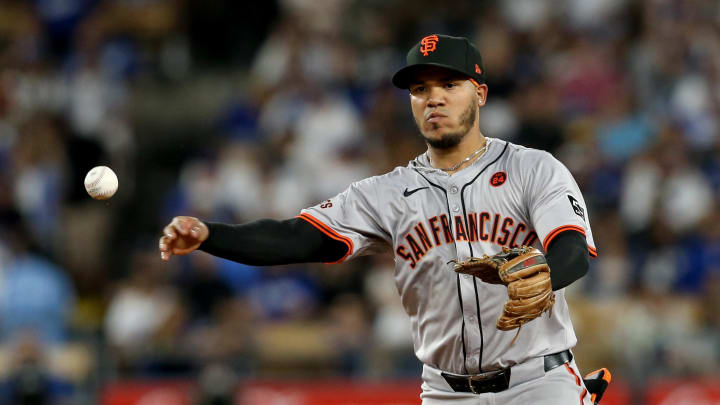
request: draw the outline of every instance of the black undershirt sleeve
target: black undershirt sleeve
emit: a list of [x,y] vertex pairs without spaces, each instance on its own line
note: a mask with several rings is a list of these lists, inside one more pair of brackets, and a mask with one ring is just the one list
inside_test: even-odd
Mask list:
[[546,257],[551,273],[552,290],[555,291],[566,287],[582,277],[587,273],[589,265],[589,255],[587,243],[584,235],[575,231],[566,231],[561,233],[550,243]]
[[[245,264],[258,266],[316,262],[335,262],[345,256],[348,248],[345,244],[329,237],[307,222],[298,217],[282,221],[265,219],[239,225],[205,222],[210,231],[208,239],[202,243],[199,249],[213,255]],[[566,231],[557,236],[551,243],[546,256],[551,272],[552,290],[556,290],[566,287],[586,274],[589,266],[589,256],[585,237],[580,232]]]
[[280,221],[269,219],[264,219],[239,225],[205,222],[209,229],[209,238],[202,243],[199,249],[216,256],[245,264],[257,266],[315,262],[332,262],[340,260],[347,253],[348,247],[343,243],[329,237],[303,219],[295,218]]

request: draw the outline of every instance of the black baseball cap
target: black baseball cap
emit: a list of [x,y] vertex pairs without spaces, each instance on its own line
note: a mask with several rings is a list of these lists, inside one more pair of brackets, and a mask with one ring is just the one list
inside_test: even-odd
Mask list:
[[437,66],[449,69],[466,75],[477,84],[485,83],[485,76],[480,53],[476,47],[465,37],[456,37],[436,34],[423,37],[406,55],[406,66],[394,74],[392,82],[397,88],[408,89],[415,71],[422,66]]

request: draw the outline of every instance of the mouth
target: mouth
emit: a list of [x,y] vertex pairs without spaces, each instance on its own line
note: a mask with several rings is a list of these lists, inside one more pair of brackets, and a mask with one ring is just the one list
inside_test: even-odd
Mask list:
[[442,119],[448,117],[442,113],[434,112],[426,116],[426,121],[429,122],[436,122],[442,120]]

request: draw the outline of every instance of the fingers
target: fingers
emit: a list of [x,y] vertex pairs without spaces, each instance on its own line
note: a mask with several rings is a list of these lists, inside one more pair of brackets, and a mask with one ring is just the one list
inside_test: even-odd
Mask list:
[[171,223],[163,229],[163,231],[164,237],[168,238],[168,241],[171,241],[177,238],[177,231],[173,223]]
[[187,248],[180,248],[176,246],[178,241],[178,236],[172,238],[166,235],[160,238],[158,247],[160,252],[161,258],[164,261],[168,261],[172,255],[183,255],[191,252],[195,250],[195,246]]
[[159,248],[162,261],[169,261],[170,256],[176,252],[175,244],[180,235],[187,235],[188,229],[186,217],[175,217],[163,230],[163,235],[159,241]]
[[162,261],[169,261],[171,254],[171,247],[174,243],[178,236],[177,231],[174,225],[174,220],[163,229],[163,235],[159,241],[159,248]]
[[187,216],[176,216],[163,230],[163,235],[159,241],[159,248],[162,260],[168,261],[171,255],[183,255],[191,252],[197,248],[208,236],[208,230],[206,225],[196,218]]
[[170,239],[166,236],[164,236],[160,238],[159,243],[159,247],[161,258],[161,260],[165,261],[169,261],[171,254],[170,243],[171,245]]
[[190,228],[190,235],[195,238],[198,239],[200,239],[201,235],[201,228],[197,223]]

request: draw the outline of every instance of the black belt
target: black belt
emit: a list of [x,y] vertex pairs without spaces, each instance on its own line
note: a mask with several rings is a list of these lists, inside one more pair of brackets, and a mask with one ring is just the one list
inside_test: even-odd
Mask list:
[[[511,368],[507,368],[474,375],[460,375],[442,372],[441,375],[455,392],[470,392],[476,394],[491,392],[499,392],[508,388],[511,374]],[[544,356],[544,370],[547,372],[572,360],[572,354],[569,349],[561,352]]]

